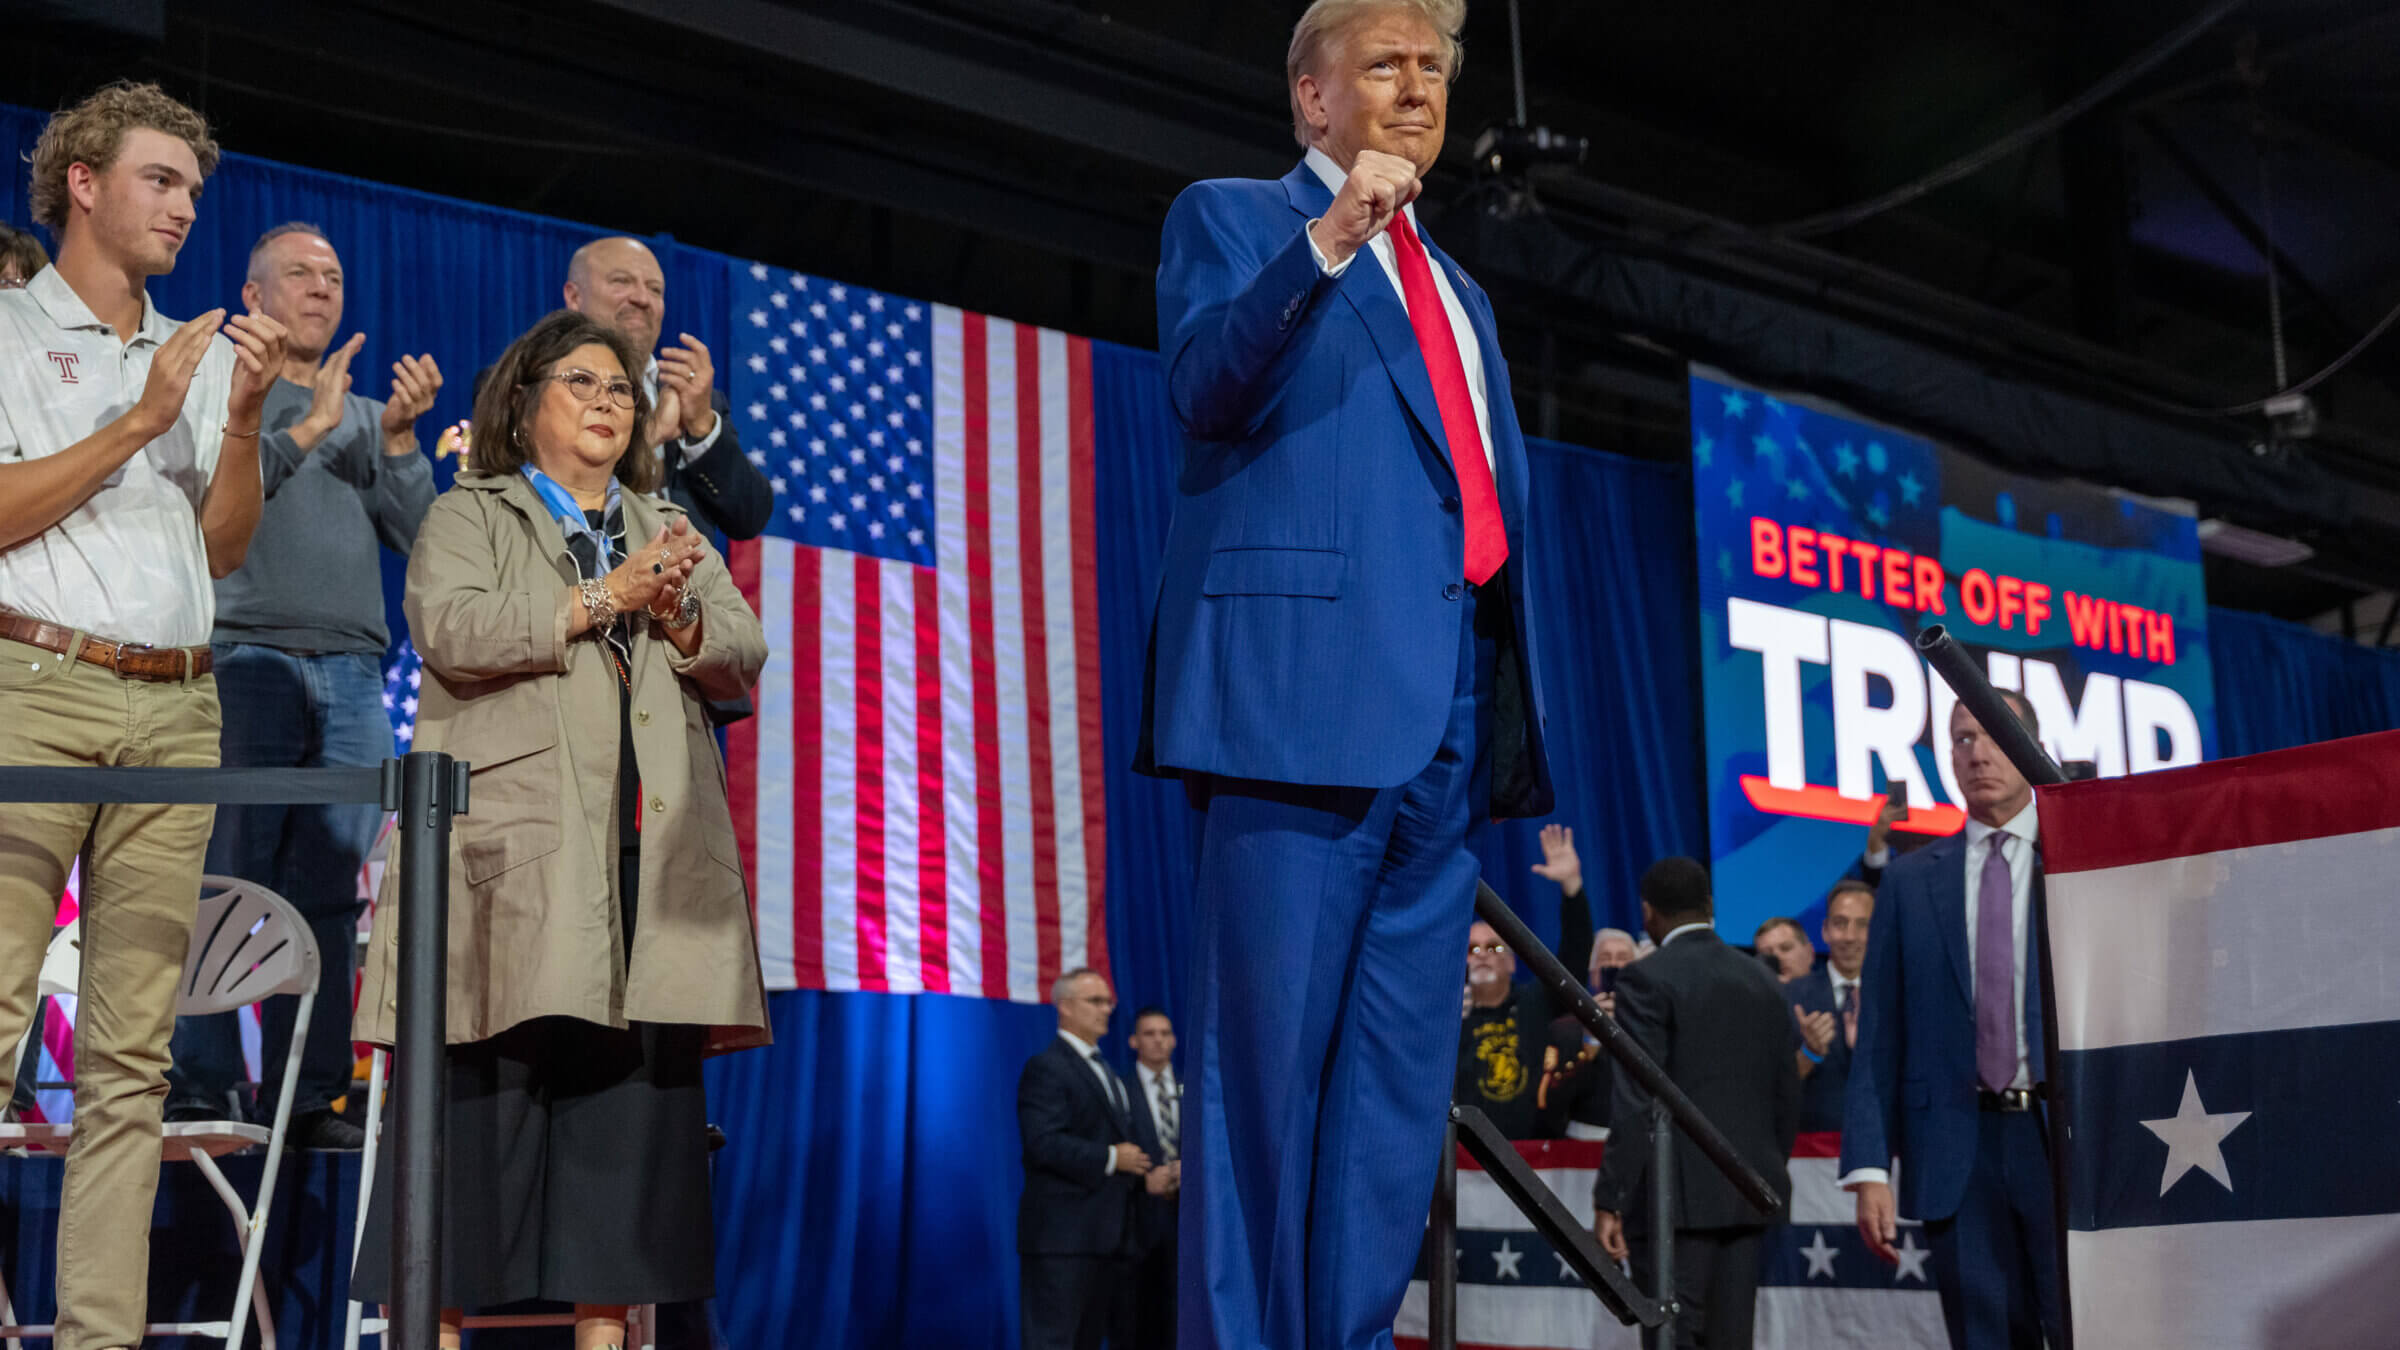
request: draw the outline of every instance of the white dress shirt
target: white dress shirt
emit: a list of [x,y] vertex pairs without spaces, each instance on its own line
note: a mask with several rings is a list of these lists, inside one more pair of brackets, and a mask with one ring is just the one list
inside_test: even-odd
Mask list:
[[[197,646],[210,641],[216,605],[199,511],[219,458],[236,361],[231,341],[214,335],[194,374],[177,421],[112,474],[98,491],[38,536],[0,553],[0,607],[115,640],[163,646]],[[24,462],[60,453],[131,410],[145,389],[155,351],[180,325],[160,315],[145,294],[142,325],[129,342],[99,320],[54,267],[41,270],[20,290],[0,290],[0,464]]]
[[[677,445],[681,464],[688,466],[709,449],[722,434],[724,418],[720,415],[714,415],[709,433],[699,438],[687,441],[678,434],[663,438],[656,450],[663,457],[669,440]],[[646,395],[654,407],[657,403],[660,365],[656,357],[652,356],[647,361],[642,378]]]
[[[2032,1085],[2023,1007],[2028,953],[2028,932],[2034,843],[2039,839],[2036,806],[2032,801],[1997,829],[1970,817],[1966,825],[1965,873],[1967,965],[1972,983],[1978,939],[1981,869],[1992,847],[2002,847],[2009,863],[2012,884],[2011,927],[2014,952],[2012,986],[2016,1033],[2017,1068],[2010,1087],[2027,1089]],[[1868,1181],[1890,1184],[1887,1168],[1858,1168],[1837,1182],[1846,1189]]]
[[[1496,470],[1491,441],[1490,421],[1483,357],[1477,336],[1442,265],[1429,252],[1427,260],[1457,345],[1487,465]],[[1394,287],[1405,310],[1407,302],[1389,232],[1377,233],[1367,245]],[[1326,152],[1312,146],[1305,155],[1306,165],[1338,196],[1347,174]],[[1311,234],[1308,238],[1312,254],[1324,275],[1340,277],[1357,257],[1356,253],[1337,264],[1329,262]],[[1403,209],[1421,241],[1426,238],[1411,206]]]
[[[1166,1115],[1162,1105],[1169,1096],[1176,1097],[1175,1121],[1178,1141],[1182,1127],[1180,1093],[1174,1088],[1171,1073],[1155,1071],[1137,1062],[1136,1069],[1137,1078],[1144,1093],[1154,1128],[1159,1128]],[[1175,1160],[1180,1149],[1168,1145],[1163,1128],[1160,1128],[1160,1145],[1165,1156],[1157,1161],[1163,1162]]]
[[[1119,1100],[1117,1093],[1121,1086],[1112,1069],[1096,1057],[1096,1047],[1061,1028],[1058,1034],[1069,1046],[1073,1052],[1089,1066],[1100,1084],[1103,1097],[1114,1106]],[[1113,1174],[1116,1169],[1116,1152],[1113,1144],[1104,1146],[1106,1153],[1104,1176]]]

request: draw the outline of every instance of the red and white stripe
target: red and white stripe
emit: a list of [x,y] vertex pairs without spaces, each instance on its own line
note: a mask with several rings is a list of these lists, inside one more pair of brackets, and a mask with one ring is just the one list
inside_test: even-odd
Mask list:
[[930,569],[770,537],[732,546],[733,576],[764,619],[772,654],[754,695],[758,714],[729,733],[730,795],[751,887],[767,987],[958,993],[1038,1003],[1062,970],[1106,966],[1099,666],[1093,569],[1091,364],[1088,341],[937,305],[932,316],[935,567]]

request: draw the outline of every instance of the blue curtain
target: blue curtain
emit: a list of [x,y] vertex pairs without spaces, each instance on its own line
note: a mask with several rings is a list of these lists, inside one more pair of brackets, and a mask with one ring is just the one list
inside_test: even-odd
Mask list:
[[2212,608],[2209,652],[2216,689],[2220,754],[2229,757],[2400,727],[2400,652],[2367,648],[2274,617]]
[[[945,996],[789,993],[771,998],[776,1045],[711,1062],[711,1106],[732,1141],[717,1163],[720,1311],[735,1344],[841,1347],[935,1345],[1006,1350],[1016,1342],[1014,1213],[1021,1175],[1012,1110],[1017,1068],[1053,1034],[1049,1010]],[[1575,827],[1597,922],[1634,926],[1633,881],[1649,862],[1675,852],[1704,856],[1688,471],[1538,441],[1531,448],[1532,568],[1542,607],[1550,743],[1561,786],[1557,820]],[[433,352],[448,381],[426,429],[467,415],[473,374],[557,300],[568,253],[604,230],[232,155],[212,182],[177,270],[153,287],[170,316],[236,306],[249,242],[264,228],[297,217],[323,226],[349,269],[346,326],[369,333],[358,386],[378,394],[398,353]],[[1095,343],[1097,558],[1108,779],[1108,949],[1124,1015],[1147,1003],[1182,1010],[1194,821],[1175,785],[1131,774],[1147,628],[1178,454],[1154,355]],[[2400,660],[2271,620],[2220,611],[2211,614],[2224,751],[2230,754],[2392,726],[2400,719]],[[668,332],[690,331],[721,356],[728,350],[731,258],[655,238],[669,281]],[[1546,936],[1556,935],[1558,890],[1531,876],[1539,821],[1487,828],[1473,842],[1491,882]],[[37,1209],[9,1255],[13,1288],[38,1282],[48,1231]],[[0,105],[0,148],[19,166],[39,130],[39,114]],[[199,1227],[154,1246],[162,1264],[223,1240]],[[22,171],[0,177],[0,219],[26,221]],[[385,559],[395,600],[399,560]]]

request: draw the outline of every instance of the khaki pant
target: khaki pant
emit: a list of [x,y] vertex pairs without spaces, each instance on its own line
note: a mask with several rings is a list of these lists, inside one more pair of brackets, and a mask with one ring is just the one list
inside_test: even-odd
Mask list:
[[[71,864],[81,855],[82,966],[75,1032],[75,1134],[66,1164],[57,1249],[58,1350],[139,1346],[145,1319],[150,1223],[160,1167],[161,1122],[178,977],[186,952],[215,808],[205,805],[0,803],[0,1047],[21,1038],[36,1006],[39,971]],[[216,767],[222,722],[213,676],[175,684],[135,681],[27,644],[0,639],[0,765]],[[0,1102],[13,1090],[14,1056],[0,1055]]]

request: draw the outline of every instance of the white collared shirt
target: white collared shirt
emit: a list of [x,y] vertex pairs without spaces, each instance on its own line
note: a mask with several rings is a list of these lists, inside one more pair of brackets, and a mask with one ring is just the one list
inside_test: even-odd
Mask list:
[[1855,977],[1843,977],[1829,966],[1827,970],[1832,992],[1834,1010],[1838,1012],[1842,1009],[1842,1001],[1845,991],[1855,991],[1859,982]]
[[[1171,1095],[1177,1098],[1176,1124],[1178,1141],[1181,1133],[1180,1092],[1174,1088],[1171,1073],[1155,1071],[1137,1062],[1136,1073],[1147,1102],[1154,1129],[1166,1118],[1162,1107],[1166,1098]],[[1178,1154],[1180,1149],[1168,1145],[1162,1128],[1160,1142],[1164,1156],[1158,1162],[1172,1161]]]
[[2034,843],[2039,838],[2036,805],[2031,801],[2016,815],[1997,829],[1970,818],[1966,825],[1965,871],[1967,964],[1972,988],[1978,943],[1981,870],[1992,847],[2003,848],[2012,880],[2010,925],[2013,947],[2013,1020],[2016,1031],[2016,1071],[2009,1086],[2028,1089],[2032,1084],[2023,1008],[2028,955],[2028,931]]
[[1680,925],[1669,931],[1658,940],[1657,947],[1663,949],[1677,939],[1689,933],[1700,931],[1713,931],[1713,920],[1700,920]]
[[[210,641],[216,604],[199,512],[219,458],[235,366],[232,342],[217,334],[198,364],[176,424],[129,459],[92,495],[46,531],[0,554],[0,607],[114,640],[165,646],[197,646]],[[145,293],[142,325],[130,341],[120,341],[51,266],[19,290],[0,290],[0,463],[20,463],[60,453],[130,411],[144,391],[155,351],[180,325],[160,315]]]
[[[1996,839],[2008,859],[2012,881],[2011,926],[2014,955],[2012,984],[2016,1032],[2017,1068],[2010,1087],[2027,1088],[2032,1084],[2023,1011],[2031,886],[2033,845],[2039,837],[2036,803],[2030,802],[1997,830],[1970,817],[1966,825],[1965,874],[1967,960],[1971,989],[1977,940],[1981,868]],[[1868,1181],[1889,1184],[1889,1169],[1863,1166],[1841,1177],[1837,1184],[1846,1189]]]
[[[1096,1057],[1096,1047],[1062,1028],[1057,1035],[1067,1043],[1072,1051],[1090,1067],[1100,1084],[1104,1099],[1114,1105],[1118,1099],[1116,1091],[1122,1080],[1117,1080],[1112,1069]],[[1116,1169],[1116,1148],[1112,1145],[1104,1145],[1106,1152],[1104,1175],[1113,1175]]]
[[[722,415],[716,415],[709,432],[696,440],[687,440],[678,435],[663,438],[656,450],[663,457],[670,440],[676,445],[681,464],[688,466],[709,449],[722,434],[725,420]],[[647,360],[642,377],[645,392],[653,407],[657,402],[660,365],[656,357],[652,356]]]
[[[1496,473],[1483,356],[1478,338],[1445,270],[1429,253],[1430,269],[1458,348],[1486,460]],[[1366,245],[1381,265],[1405,308],[1407,302],[1390,233],[1377,233]],[[1304,162],[1337,197],[1348,174],[1320,148],[1310,147]],[[1341,277],[1357,254],[1337,264],[1330,264],[1311,234],[1308,245],[1321,271],[1329,277]],[[1402,208],[1421,240],[1426,238],[1412,206]]]

